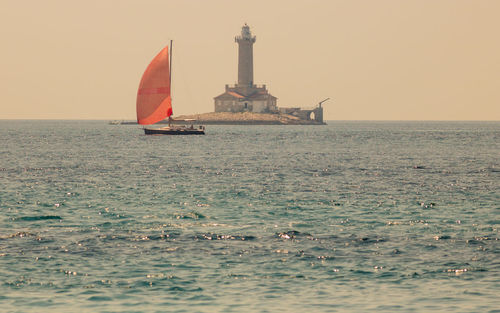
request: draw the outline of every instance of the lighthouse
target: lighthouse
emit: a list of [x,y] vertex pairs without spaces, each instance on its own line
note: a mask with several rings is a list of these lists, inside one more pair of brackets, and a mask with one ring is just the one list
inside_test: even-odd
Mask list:
[[267,113],[274,113],[278,111],[276,103],[278,99],[267,92],[266,85],[259,85],[254,84],[253,66],[253,45],[256,41],[256,37],[252,35],[250,28],[245,22],[241,30],[241,35],[235,37],[235,41],[238,45],[238,82],[234,85],[226,85],[224,93],[214,98],[215,104],[215,112],[244,112]]
[[239,47],[238,50],[238,86],[242,88],[247,87],[253,87],[253,45],[256,41],[256,37],[251,35],[250,27],[245,23],[241,31],[241,35],[235,37],[235,42],[237,42]]

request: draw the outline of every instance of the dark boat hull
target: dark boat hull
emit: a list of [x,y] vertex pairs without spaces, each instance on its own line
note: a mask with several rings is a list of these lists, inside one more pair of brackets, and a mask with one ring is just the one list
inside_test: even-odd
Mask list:
[[184,128],[170,127],[167,127],[163,128],[144,128],[145,134],[148,135],[205,135],[204,128]]

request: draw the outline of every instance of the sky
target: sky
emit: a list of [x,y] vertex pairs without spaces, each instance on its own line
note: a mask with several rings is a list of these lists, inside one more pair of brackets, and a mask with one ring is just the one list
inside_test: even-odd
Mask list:
[[266,84],[270,93],[278,98],[278,107],[312,107],[325,98],[331,98],[323,104],[325,120],[500,120],[500,0],[488,0],[240,0],[43,0],[0,0],[0,86],[0,119],[89,119],[134,120],[137,88],[143,72],[151,60],[170,40],[174,40],[172,94],[174,115],[213,112],[214,98],[224,92],[224,85],[237,82],[237,44],[233,41],[247,22],[257,39],[254,45],[254,80],[256,84]]

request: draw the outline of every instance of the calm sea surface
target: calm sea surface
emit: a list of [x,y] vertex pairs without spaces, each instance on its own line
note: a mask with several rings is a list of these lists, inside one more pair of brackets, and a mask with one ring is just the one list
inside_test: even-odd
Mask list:
[[207,136],[145,136],[138,125],[108,125],[106,121],[2,121],[0,121],[0,312],[430,312],[500,312],[500,122],[331,122],[325,126],[207,126]]

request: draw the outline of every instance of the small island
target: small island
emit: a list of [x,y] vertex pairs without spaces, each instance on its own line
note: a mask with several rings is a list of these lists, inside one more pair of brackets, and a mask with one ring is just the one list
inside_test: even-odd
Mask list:
[[323,120],[319,121],[307,115],[307,118],[302,118],[296,115],[281,113],[265,113],[243,112],[213,112],[209,113],[189,115],[184,115],[174,118],[173,122],[176,123],[177,119],[181,123],[185,120],[195,119],[199,124],[226,125],[324,125]]
[[238,45],[238,82],[234,85],[227,84],[223,93],[214,98],[214,112],[201,114],[185,115],[179,116],[174,119],[180,122],[193,119],[202,124],[243,125],[324,125],[322,103],[329,99],[322,100],[315,108],[305,109],[298,107],[277,107],[277,98],[268,92],[266,85],[258,85],[254,84],[253,70],[253,45],[256,41],[256,37],[252,35],[249,25],[245,24],[242,28],[240,35],[235,37],[235,41]]
[[242,28],[240,35],[235,37],[235,41],[238,45],[238,82],[234,85],[230,85],[226,84],[224,92],[214,98],[214,113],[199,114],[179,117],[179,119],[188,118],[196,119],[199,123],[208,124],[270,124],[293,125],[323,125],[323,109],[321,105],[323,101],[315,108],[309,109],[302,109],[298,107],[290,108],[277,107],[277,98],[269,93],[265,85],[258,85],[254,84],[253,70],[253,45],[256,41],[256,37],[252,35],[249,25],[245,24]]

